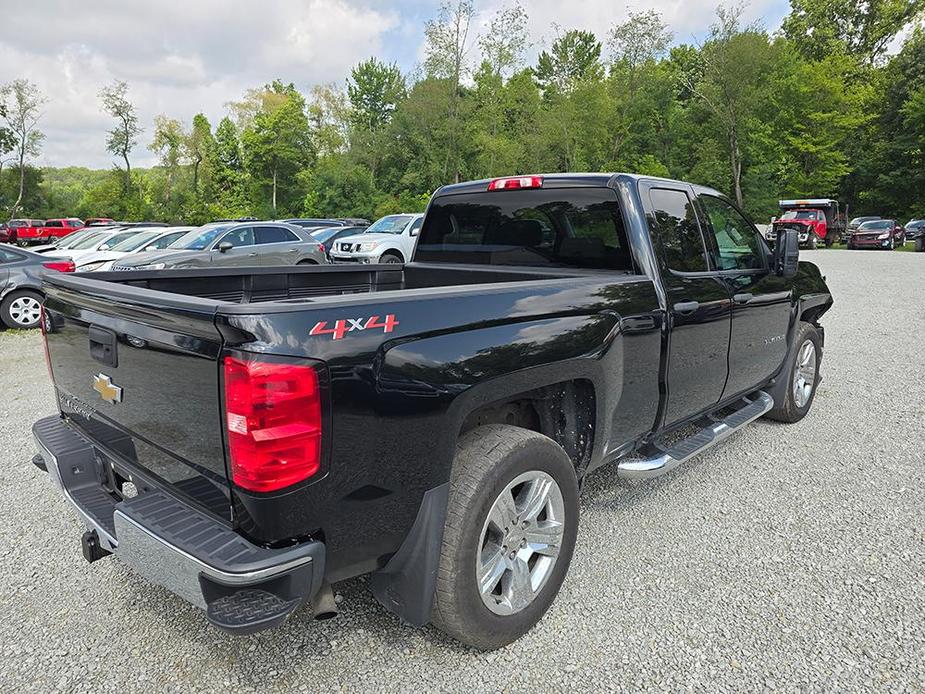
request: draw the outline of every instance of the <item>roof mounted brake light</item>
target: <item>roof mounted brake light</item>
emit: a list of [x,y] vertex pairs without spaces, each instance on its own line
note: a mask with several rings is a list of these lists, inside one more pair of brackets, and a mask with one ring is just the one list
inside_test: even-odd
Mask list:
[[501,178],[490,181],[488,191],[510,190],[536,188],[542,188],[544,179],[540,176],[522,176],[520,177]]

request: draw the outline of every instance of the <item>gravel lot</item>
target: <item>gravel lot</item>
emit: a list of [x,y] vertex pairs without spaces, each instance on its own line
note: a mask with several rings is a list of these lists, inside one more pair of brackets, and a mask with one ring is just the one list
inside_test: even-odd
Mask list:
[[30,423],[53,410],[39,334],[0,333],[0,444],[8,467],[0,482],[3,619],[0,623],[0,680],[8,691],[408,690],[412,687],[477,691],[554,689],[837,690],[925,690],[925,432],[925,373],[921,354],[925,325],[925,254],[820,251],[803,256],[820,263],[837,300],[824,322],[828,334],[822,381],[811,416],[795,426],[761,422],[665,478],[633,487],[618,485],[613,470],[603,469],[590,480],[583,495],[580,537],[571,572],[553,609],[534,631],[505,650],[485,655],[466,651],[433,631],[405,627],[376,604],[361,579],[336,587],[343,598],[341,617],[318,624],[302,609],[282,629],[249,637],[229,637],[209,627],[202,614],[110,559],[88,566],[81,557],[77,517],[31,463]]

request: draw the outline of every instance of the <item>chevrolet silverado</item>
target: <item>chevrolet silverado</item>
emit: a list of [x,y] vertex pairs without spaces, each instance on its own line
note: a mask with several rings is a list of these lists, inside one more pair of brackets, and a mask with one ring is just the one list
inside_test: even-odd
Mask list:
[[77,511],[86,529],[80,544],[89,562],[114,554],[142,575],[204,610],[208,622],[229,632],[249,633],[280,624],[303,603],[320,619],[336,612],[330,584],[368,573],[371,592],[388,609],[416,626],[430,622],[463,643],[485,650],[506,645],[528,631],[546,612],[564,580],[576,542],[581,484],[599,466],[614,464],[619,477],[637,483],[668,472],[762,416],[793,423],[808,414],[815,395],[824,340],[820,319],[833,300],[817,267],[800,260],[796,231],[783,232],[771,251],[752,223],[723,195],[699,185],[627,174],[554,174],[445,185],[431,197],[412,262],[402,264],[154,270],[46,275],[43,330],[59,411],[33,425],[39,452],[34,459]]

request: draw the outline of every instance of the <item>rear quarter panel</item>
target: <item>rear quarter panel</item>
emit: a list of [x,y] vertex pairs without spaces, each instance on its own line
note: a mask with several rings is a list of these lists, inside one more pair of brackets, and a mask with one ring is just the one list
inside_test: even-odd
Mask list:
[[[449,480],[456,440],[464,419],[475,407],[546,385],[579,378],[593,383],[597,405],[593,460],[602,461],[618,444],[648,431],[657,416],[661,319],[653,284],[643,277],[597,275],[592,278],[530,282],[384,293],[358,301],[350,296],[329,300],[323,306],[219,316],[219,325],[229,346],[248,351],[323,360],[329,377],[331,410],[328,458],[323,478],[275,500],[272,508],[254,495],[236,494],[235,515],[251,535],[283,538],[298,528],[323,534],[328,550],[328,566],[334,578],[375,569],[404,539],[413,522],[425,492]],[[314,324],[352,318],[362,324],[368,317],[393,315],[397,322],[390,334],[381,329],[352,330],[337,340],[330,334],[308,335]]]

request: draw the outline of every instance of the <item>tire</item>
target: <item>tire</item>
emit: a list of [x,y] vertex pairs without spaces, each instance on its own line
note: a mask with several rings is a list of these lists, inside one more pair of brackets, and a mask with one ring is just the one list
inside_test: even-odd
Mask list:
[[831,236],[827,236],[825,240],[825,247],[827,248],[831,248],[835,243],[835,238]]
[[915,252],[925,252],[925,235],[921,235],[915,239]]
[[[501,648],[524,635],[543,617],[555,598],[567,572],[575,546],[578,524],[578,489],[574,466],[564,450],[545,435],[515,426],[491,424],[467,432],[459,439],[454,463],[432,615],[434,626],[462,643],[481,650]],[[548,493],[539,516],[524,509],[525,496],[546,486]],[[529,583],[519,583],[523,590],[516,591],[515,568],[527,571],[518,575],[540,583],[535,593]],[[555,558],[541,551],[531,552],[530,545],[552,547],[559,542]],[[477,574],[482,570],[490,578],[483,598]],[[539,542],[553,529],[559,528],[559,535],[550,543]],[[504,513],[505,505],[495,506],[504,493],[511,502],[508,515]],[[540,527],[547,532],[533,535],[534,542],[524,544]],[[489,554],[498,560],[481,563]],[[509,522],[504,535],[499,525]],[[519,524],[525,513],[527,526]],[[557,515],[562,517],[559,527],[555,525]]]
[[889,247],[888,245],[888,250],[891,251],[895,250],[896,245],[895,238],[891,237],[890,240]]
[[818,240],[815,234],[810,233],[810,238],[808,244],[810,250],[816,250],[818,246]]
[[27,241],[23,240],[17,240],[16,245],[22,248],[26,248],[29,245]]
[[47,244],[53,244],[57,242],[59,240],[57,236],[53,235],[50,235],[45,242]]
[[[765,416],[770,419],[788,423],[800,421],[810,411],[819,381],[820,365],[823,352],[819,334],[813,325],[800,321],[795,340],[795,349],[788,357],[790,361],[786,370],[784,393],[781,403],[777,403]],[[811,345],[812,357],[811,367],[806,362],[804,350],[808,350],[807,344]],[[811,374],[813,382],[806,387],[806,376]],[[805,371],[799,370],[802,362]]]
[[297,265],[303,266],[308,265],[317,265],[318,263],[313,260],[307,259],[305,259],[298,262]]
[[400,264],[404,262],[399,256],[393,253],[386,253],[379,258],[379,263],[390,264]]
[[40,326],[40,307],[43,301],[42,295],[36,292],[27,290],[17,290],[10,293],[0,304],[0,318],[7,327],[17,329],[32,329]]

